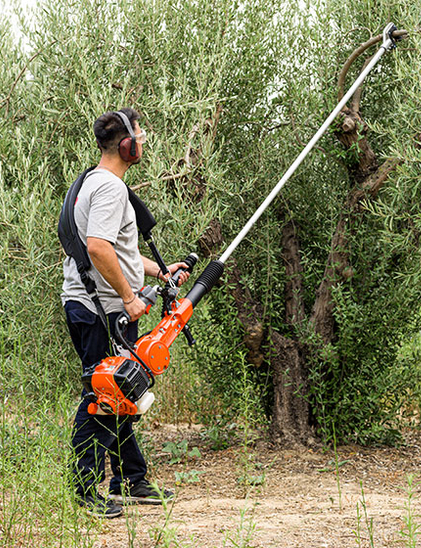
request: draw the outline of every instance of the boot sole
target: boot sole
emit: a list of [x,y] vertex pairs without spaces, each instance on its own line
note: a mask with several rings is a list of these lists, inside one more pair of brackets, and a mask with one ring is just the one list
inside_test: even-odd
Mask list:
[[[118,503],[123,504],[134,504],[157,505],[162,505],[161,499],[157,498],[150,498],[140,497],[128,496],[124,497],[121,495],[116,495],[108,494],[108,498]],[[166,499],[169,503],[172,499]]]
[[121,509],[121,511],[117,513],[117,512],[110,514],[103,513],[97,512],[88,508],[85,508],[86,513],[91,516],[100,518],[113,519],[119,517],[123,514],[123,509]]

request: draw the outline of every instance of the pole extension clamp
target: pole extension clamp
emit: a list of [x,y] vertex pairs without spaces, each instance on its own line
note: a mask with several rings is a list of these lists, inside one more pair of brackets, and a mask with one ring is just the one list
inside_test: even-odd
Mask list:
[[383,30],[383,42],[382,46],[386,51],[397,48],[396,42],[402,40],[404,36],[398,35],[393,35],[398,29],[393,23],[389,23]]
[[404,39],[406,34],[405,31],[401,31],[397,32],[398,30],[393,23],[389,23],[383,30],[383,44],[380,46],[386,50],[396,49],[396,42],[399,42]]

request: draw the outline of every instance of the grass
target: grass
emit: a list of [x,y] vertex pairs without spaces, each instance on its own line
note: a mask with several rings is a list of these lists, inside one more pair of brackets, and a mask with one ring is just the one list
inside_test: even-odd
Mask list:
[[[9,326],[2,324],[0,343],[0,369],[2,384],[2,395],[0,441],[0,535],[2,548],[13,548],[35,546],[42,548],[93,548],[109,522],[88,517],[78,506],[73,495],[69,479],[71,449],[70,444],[71,428],[78,401],[79,379],[72,364],[66,362],[66,350],[61,346],[44,347],[39,338],[29,354],[24,331],[15,335],[12,345],[8,337]],[[174,376],[169,374],[156,392],[162,396],[154,411],[145,421],[150,425],[159,415],[175,422],[193,421],[192,407],[183,405],[189,398],[188,394],[195,381],[174,387]],[[172,520],[172,507],[163,505],[164,520],[160,525],[149,527],[149,533],[156,546],[187,546],[178,540],[177,529]],[[139,548],[139,532],[143,527],[138,510],[129,508],[125,515],[126,540],[129,548]],[[186,468],[182,483],[186,484],[199,481],[199,474]],[[154,459],[154,449],[151,444],[146,448],[150,458]],[[178,379],[187,372],[182,364],[178,371]],[[190,450],[182,453],[198,455],[197,447]],[[71,350],[69,362],[77,362]],[[172,384],[173,393],[165,389]],[[142,439],[142,445],[149,445]]]
[[[1,437],[1,519],[4,548],[23,546],[39,546],[40,548],[52,546],[64,547],[71,546],[91,547],[94,541],[95,523],[79,512],[75,504],[71,490],[68,486],[68,474],[70,423],[57,416],[62,409],[62,402],[51,402],[42,406],[34,404],[24,396],[18,406],[10,404],[3,406]],[[71,410],[69,405],[65,417]]]
[[[112,534],[114,523],[91,518],[77,507],[68,484],[70,430],[76,401],[72,392],[68,391],[48,401],[28,396],[22,390],[20,401],[10,398],[4,399],[1,414],[0,445],[0,467],[1,483],[0,504],[1,548],[13,548],[35,546],[42,548],[96,548],[104,535]],[[163,506],[162,513],[154,526],[142,519],[142,508],[127,508],[124,519],[125,545],[129,548],[141,548],[146,526],[153,547],[173,548],[200,548],[201,542],[197,539],[186,538],[180,531],[180,524],[173,516],[173,504]],[[419,539],[419,517],[416,512],[419,483],[414,476],[409,475],[402,490],[402,529],[396,532],[400,538],[399,547],[415,548]],[[247,503],[234,524],[221,531],[221,546],[228,548],[253,546],[253,542],[258,526],[253,508]],[[354,529],[354,542],[359,547],[377,548],[376,540],[379,530],[364,489],[361,482],[361,495],[357,507],[356,525]],[[252,482],[248,481],[248,492],[257,505],[262,494],[250,489]],[[236,445],[240,464],[244,456],[243,447]],[[251,480],[252,472],[248,464],[243,470]],[[253,450],[248,446],[248,454],[254,456]],[[185,473],[192,472],[186,464]]]
[[421,524],[418,520],[419,518],[414,509],[414,504],[420,482],[417,482],[413,474],[408,474],[406,485],[403,489],[405,494],[404,515],[403,520],[404,526],[400,532],[401,536],[404,540],[406,548],[415,548],[420,534]]
[[[72,365],[63,358],[63,347],[48,348],[48,363],[35,369],[28,361],[17,336],[12,347],[0,338],[1,377],[3,381],[0,434],[0,474],[1,478],[0,511],[1,548],[18,548],[32,546],[43,548],[96,548],[101,537],[113,528],[112,523],[88,517],[76,504],[69,485],[70,431],[77,403],[77,379],[73,375]],[[246,363],[242,361],[243,373],[242,392],[236,434],[234,470],[245,496],[252,497],[257,503],[265,485],[267,469],[260,469],[254,446],[254,417],[250,389],[247,384]],[[184,548],[201,548],[198,539],[186,539],[179,533],[179,523],[174,520],[172,505],[164,506],[162,516],[153,527],[141,518],[141,510],[129,507],[124,516],[125,544],[128,548],[140,548],[146,526],[153,547]],[[416,513],[416,498],[419,485],[414,476],[408,476],[407,483],[402,492],[403,526],[399,534],[402,548],[415,548],[419,537],[419,519]],[[257,527],[254,512],[246,507],[241,511],[236,525],[223,531],[222,546],[228,548],[252,546]],[[191,408],[185,405],[175,411],[167,408],[188,400],[186,392],[191,391],[195,381],[190,378],[190,382],[177,384],[177,400],[167,394],[161,401],[153,414],[146,418],[146,426],[150,425],[161,411],[164,417],[182,422],[194,419]],[[376,522],[372,515],[361,483],[361,498],[357,505],[357,514],[354,535],[356,546],[376,548]],[[178,486],[180,490],[203,479],[191,467],[197,465],[186,461]],[[339,476],[340,463],[335,442],[335,459],[332,465],[339,493],[339,506],[341,510],[344,495]],[[155,452],[152,442],[139,434],[152,463],[152,473],[156,473]],[[53,364],[60,360],[59,381],[53,378]],[[182,459],[189,453],[189,447],[177,445]],[[72,383],[63,383],[63,371],[69,372],[67,379],[75,378]],[[34,355],[39,358],[42,354],[40,346],[34,345]],[[162,375],[162,387],[171,381]]]
[[[406,476],[406,485],[401,488],[404,496],[403,514],[401,518],[403,525],[398,533],[402,541],[396,541],[396,545],[405,548],[416,548],[421,528],[420,516],[416,513],[414,504],[418,494],[418,488],[420,484],[412,473]],[[356,527],[353,531],[355,539],[356,545],[360,548],[367,546],[371,548],[376,548],[375,531],[375,523],[374,518],[370,515],[362,480],[360,483],[361,497],[356,507],[357,519]]]
[[[374,521],[372,517],[369,517],[368,509],[367,505],[363,486],[362,481],[360,481],[361,493],[361,499],[357,505],[357,518],[358,522],[357,527],[358,534],[356,535],[357,543],[360,548],[361,544],[361,520],[363,520],[368,535],[369,543],[370,548],[374,548]],[[360,512],[362,507],[362,513]]]

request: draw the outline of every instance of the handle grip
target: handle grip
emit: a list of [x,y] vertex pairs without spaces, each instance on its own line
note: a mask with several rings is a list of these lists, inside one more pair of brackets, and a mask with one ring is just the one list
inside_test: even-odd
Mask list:
[[178,284],[181,273],[186,271],[190,273],[192,272],[194,267],[198,260],[198,256],[194,253],[190,253],[183,262],[187,264],[189,266],[186,268],[180,268],[173,274],[171,279],[174,283],[177,288]]
[[148,314],[151,308],[156,302],[158,293],[157,290],[158,286],[153,287],[149,285],[142,288],[138,294],[138,298],[146,305],[145,313]]

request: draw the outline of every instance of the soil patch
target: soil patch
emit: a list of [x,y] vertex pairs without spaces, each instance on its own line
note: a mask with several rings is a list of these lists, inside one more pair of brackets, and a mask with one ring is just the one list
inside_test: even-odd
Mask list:
[[[275,450],[261,439],[245,452],[240,443],[218,451],[211,450],[196,427],[158,426],[143,438],[152,465],[151,474],[156,476],[158,483],[176,489],[176,501],[167,508],[148,506],[133,506],[126,509],[125,516],[104,523],[102,532],[95,542],[95,548],[126,548],[130,546],[145,548],[160,546],[211,548],[218,547],[267,548],[329,548],[406,546],[402,533],[406,531],[405,519],[408,515],[407,477],[418,473],[421,462],[421,434],[408,434],[405,446],[398,448],[366,448],[358,446],[339,447],[337,451],[338,471],[335,465],[334,451],[314,450]],[[185,453],[180,462],[168,464],[173,456],[162,451],[164,444],[171,441]],[[411,503],[416,522],[420,523],[421,501],[415,496]],[[188,456],[183,448],[188,441],[188,452],[197,447],[201,456]],[[370,527],[374,538],[370,544]]]

